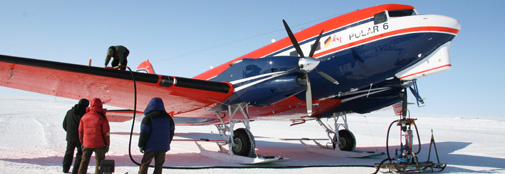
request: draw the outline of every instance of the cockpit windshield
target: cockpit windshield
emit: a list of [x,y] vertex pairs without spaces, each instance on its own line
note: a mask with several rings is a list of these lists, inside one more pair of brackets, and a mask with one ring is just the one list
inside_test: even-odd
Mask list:
[[395,17],[409,16],[413,15],[417,15],[416,11],[413,9],[408,9],[404,10],[395,10],[387,11],[387,14],[386,11],[381,12],[374,15],[374,25],[375,25],[388,21],[388,18]]
[[388,11],[389,17],[399,17],[406,16],[417,15],[414,9],[408,9],[404,10],[396,10]]

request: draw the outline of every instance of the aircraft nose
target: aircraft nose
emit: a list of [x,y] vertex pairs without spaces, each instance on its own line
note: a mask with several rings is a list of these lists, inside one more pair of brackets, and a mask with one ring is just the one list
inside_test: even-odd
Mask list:
[[459,31],[461,29],[461,25],[459,21],[456,19],[451,17],[445,16],[441,17],[441,20],[443,20],[446,26],[447,27],[455,29]]
[[461,28],[461,26],[460,22],[456,19],[451,17],[440,15],[427,15],[423,18],[426,19],[428,21],[428,25],[432,28],[433,31],[437,30],[441,27],[445,28],[449,31],[446,31],[454,34],[458,34]]

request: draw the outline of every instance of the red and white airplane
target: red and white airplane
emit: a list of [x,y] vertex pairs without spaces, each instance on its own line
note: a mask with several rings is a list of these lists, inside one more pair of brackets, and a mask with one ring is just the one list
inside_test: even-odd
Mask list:
[[[368,113],[402,101],[400,94],[404,88],[415,87],[415,79],[451,69],[449,50],[450,44],[460,29],[460,24],[456,19],[439,15],[419,15],[411,5],[386,4],[359,10],[333,18],[293,34],[285,21],[284,26],[289,36],[200,74],[193,78],[188,78],[150,73],[133,72],[4,55],[0,55],[0,86],[74,99],[99,97],[105,104],[128,109],[121,112],[108,111],[109,120],[115,121],[131,119],[136,99],[136,110],[143,110],[152,97],[161,97],[165,102],[167,111],[172,112],[178,125],[201,125],[216,124],[234,154],[245,156],[254,156],[254,139],[247,124],[250,120],[273,119],[282,119],[291,121],[295,124],[300,124],[308,120],[316,120],[320,122],[320,118],[336,118],[335,127],[342,125],[342,129],[331,130],[326,126],[331,141],[342,150],[352,151],[356,145],[354,137],[345,124],[337,123],[338,118],[347,113]],[[234,131],[234,123],[243,122],[247,126]]]

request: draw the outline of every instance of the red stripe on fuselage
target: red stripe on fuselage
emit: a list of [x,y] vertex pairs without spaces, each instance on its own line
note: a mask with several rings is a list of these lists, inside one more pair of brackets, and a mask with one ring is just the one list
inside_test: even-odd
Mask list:
[[373,36],[353,42],[331,49],[315,54],[314,58],[315,57],[318,57],[339,51],[347,49],[351,47],[378,40],[392,36],[405,34],[409,33],[424,32],[446,32],[456,34],[460,31],[459,30],[451,28],[443,27],[433,27],[428,26],[424,27],[417,27],[402,29],[396,30]]
[[[324,31],[331,31],[339,28],[345,26],[367,19],[371,17],[377,13],[387,10],[395,10],[414,9],[414,7],[408,5],[390,4],[381,5],[359,10],[346,14],[333,18],[321,23],[315,25],[311,27],[299,32],[295,34],[295,36],[299,42],[315,37],[324,29]],[[205,72],[194,77],[196,79],[209,79],[214,77],[226,70],[229,66],[229,64],[238,60],[245,58],[260,58],[268,55],[292,45],[291,41],[287,37],[278,41],[256,50],[245,55],[235,59],[227,62],[219,66]]]
[[457,29],[445,27],[440,27],[430,26],[430,31],[435,32],[444,32],[451,33],[457,35],[459,32],[459,30]]
[[448,67],[452,66],[451,64],[447,64],[445,65],[444,65],[433,68],[426,70],[411,74],[400,77],[400,79],[406,78],[412,76],[417,75],[423,73],[424,73],[435,70],[446,67]]

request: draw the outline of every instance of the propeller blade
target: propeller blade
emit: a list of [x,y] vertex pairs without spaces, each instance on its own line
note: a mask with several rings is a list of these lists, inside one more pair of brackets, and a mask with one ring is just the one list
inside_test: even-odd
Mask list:
[[291,41],[297,52],[300,56],[302,58],[304,58],[304,55],[298,42],[295,37],[290,28],[285,20],[283,20],[284,26]]
[[315,42],[312,46],[309,56],[309,57],[313,57],[314,54],[316,50],[320,43],[321,42],[319,42],[322,35],[324,31],[325,30],[322,30]]
[[327,74],[317,69],[314,69],[316,72],[327,80],[331,82],[336,85],[340,84],[339,83],[339,82]]
[[308,116],[311,116],[312,114],[312,99],[311,86],[309,78],[309,74],[307,73],[305,74],[306,78],[306,83],[307,87],[306,92],[306,102],[307,112]]

